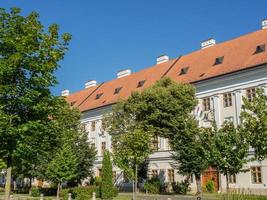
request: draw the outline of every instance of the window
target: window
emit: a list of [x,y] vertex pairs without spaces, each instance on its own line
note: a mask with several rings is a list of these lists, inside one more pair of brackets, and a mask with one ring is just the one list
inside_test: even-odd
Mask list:
[[210,109],[210,97],[206,98],[204,98],[203,101],[203,110],[205,111],[209,111]]
[[106,142],[102,142],[101,145],[101,155],[103,156],[106,149]]
[[100,93],[98,94],[97,94],[95,99],[100,99],[100,98],[103,94],[104,93]]
[[92,121],[91,124],[91,131],[95,131],[96,129],[96,121]]
[[255,54],[260,53],[265,51],[265,46],[267,45],[263,44],[260,44],[262,45],[259,45],[256,47]]
[[234,120],[233,116],[229,116],[231,117],[226,117],[224,118],[224,122],[233,122]]
[[231,185],[232,184],[236,183],[236,175],[234,174],[230,175],[228,175],[228,181]]
[[152,177],[157,177],[158,175],[158,170],[152,170]]
[[232,105],[232,94],[231,93],[227,93],[223,95],[223,101],[224,107],[231,107]]
[[143,81],[139,81],[137,87],[138,88],[143,86],[146,80],[141,80]]
[[256,96],[256,89],[254,88],[250,88],[246,90],[246,96],[249,102],[251,102]]
[[166,138],[165,141],[165,150],[167,150],[167,151],[171,150],[171,147],[169,139]]
[[253,184],[258,184],[262,183],[262,180],[261,167],[251,167],[251,171],[252,181]]
[[95,149],[96,147],[95,148],[95,143],[91,143],[91,148]]
[[77,102],[75,101],[74,101],[70,103],[71,106],[75,106],[73,105]]
[[222,63],[224,59],[224,56],[220,56],[222,57],[217,57],[215,60],[214,66],[215,65],[223,64]]
[[152,150],[154,151],[158,151],[159,141],[158,142],[158,138],[156,135],[154,138],[153,136],[152,143]]
[[114,92],[114,95],[119,93],[122,88],[123,87],[118,87],[120,88],[116,88]]
[[182,68],[179,75],[183,75],[187,73],[189,68],[190,67],[184,67],[186,68]]
[[97,169],[97,175],[95,176],[101,177],[102,173],[102,169],[98,168],[100,169]]
[[168,181],[169,183],[173,183],[174,181],[174,170],[172,169],[168,169]]
[[116,180],[117,176],[116,171],[113,171],[113,180]]
[[193,183],[194,181],[194,176],[192,175],[191,174],[189,179],[190,183]]

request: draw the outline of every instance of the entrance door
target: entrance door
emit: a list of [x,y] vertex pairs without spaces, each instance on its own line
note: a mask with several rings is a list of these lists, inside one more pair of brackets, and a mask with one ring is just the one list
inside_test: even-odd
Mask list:
[[202,186],[205,187],[208,181],[211,180],[214,182],[215,190],[216,191],[220,190],[219,189],[219,177],[218,172],[216,168],[217,167],[214,167],[210,166],[209,168],[202,173]]

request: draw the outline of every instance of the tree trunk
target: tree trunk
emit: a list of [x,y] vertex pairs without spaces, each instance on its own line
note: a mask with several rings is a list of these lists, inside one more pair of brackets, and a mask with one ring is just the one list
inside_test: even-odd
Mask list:
[[199,174],[194,175],[196,176],[197,191],[197,194],[201,194],[202,192],[201,179],[201,175]]
[[[135,166],[135,194],[137,194],[137,187],[138,187],[138,165]],[[135,196],[136,196],[136,195]]]
[[6,178],[5,189],[5,200],[9,200],[10,199],[11,187],[11,177],[12,169],[11,164],[9,167],[8,165]]
[[29,181],[29,194],[31,197],[32,189],[32,178],[30,176]]
[[60,200],[60,191],[61,183],[59,181],[57,189],[57,195],[56,199],[59,200]]
[[135,200],[135,182],[133,178],[132,188],[133,192],[132,195],[132,199]]
[[227,171],[226,176],[226,190],[227,200],[229,199],[229,175]]

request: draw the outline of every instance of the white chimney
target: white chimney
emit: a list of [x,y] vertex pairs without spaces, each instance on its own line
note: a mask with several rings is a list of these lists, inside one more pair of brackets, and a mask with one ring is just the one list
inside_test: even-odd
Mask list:
[[64,90],[61,92],[61,96],[69,96],[70,93],[69,90]]
[[169,56],[165,55],[160,55],[162,56],[158,56],[157,59],[157,64],[163,63],[169,61]]
[[266,29],[267,27],[267,19],[263,19],[265,20],[262,20],[262,29]]
[[96,86],[97,84],[96,80],[90,80],[85,83],[85,88],[88,88]]
[[117,73],[117,78],[121,78],[127,76],[131,74],[131,70],[129,69],[125,69],[120,71]]
[[206,40],[201,43],[201,49],[204,49],[215,45],[216,43],[215,39],[211,38],[207,40]]

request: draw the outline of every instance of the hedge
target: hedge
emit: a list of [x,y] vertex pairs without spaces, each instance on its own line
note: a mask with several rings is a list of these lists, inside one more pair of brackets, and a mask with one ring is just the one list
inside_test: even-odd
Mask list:
[[79,187],[69,188],[61,190],[61,192],[60,196],[63,197],[63,200],[67,200],[68,198],[68,193],[71,193],[72,195],[72,199],[78,200],[82,200],[91,199],[94,191],[96,193],[96,197],[99,198],[100,196],[100,188],[97,186],[88,186],[84,187]]

